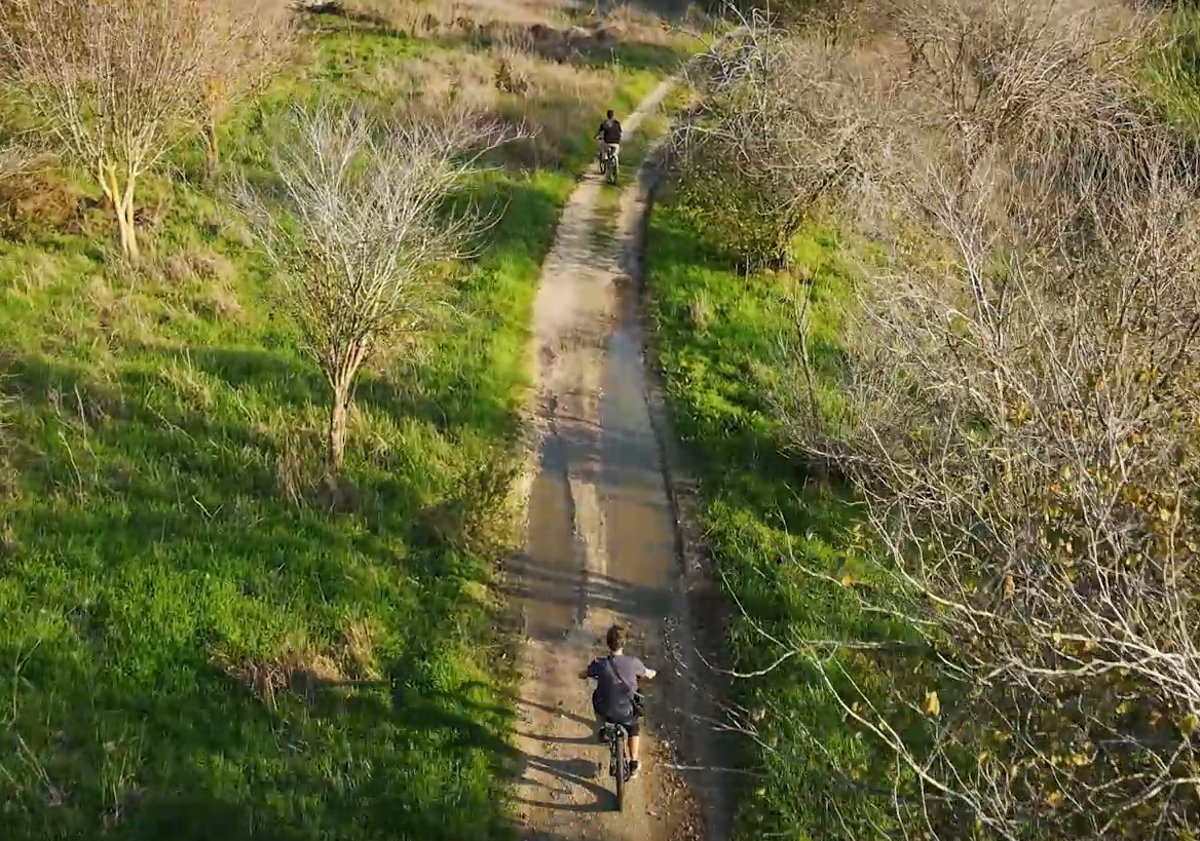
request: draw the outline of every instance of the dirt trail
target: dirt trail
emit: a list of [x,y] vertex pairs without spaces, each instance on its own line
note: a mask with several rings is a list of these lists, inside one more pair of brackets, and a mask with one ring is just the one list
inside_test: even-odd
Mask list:
[[[605,187],[591,171],[567,203],[552,251],[545,262],[535,307],[533,344],[538,445],[529,496],[526,550],[509,571],[524,618],[523,676],[517,746],[527,760],[515,794],[525,838],[540,841],[670,841],[719,837],[718,821],[705,820],[697,804],[719,809],[719,781],[677,777],[663,766],[703,764],[695,754],[709,740],[688,738],[687,716],[698,709],[686,674],[689,628],[679,539],[647,396],[637,291],[642,227],[652,170],[644,168],[639,183],[624,188],[615,238],[597,236],[597,198]],[[617,814],[605,748],[595,743],[588,685],[577,674],[601,648],[603,631],[617,618],[631,626],[636,642],[629,647],[661,675],[647,687],[646,771],[631,785],[625,812]],[[661,104],[671,85],[664,82],[623,122],[628,135]]]

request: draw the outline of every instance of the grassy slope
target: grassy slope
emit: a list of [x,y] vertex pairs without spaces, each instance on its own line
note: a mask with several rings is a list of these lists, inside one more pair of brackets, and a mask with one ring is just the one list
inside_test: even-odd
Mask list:
[[[727,591],[745,612],[734,609],[728,634],[736,669],[746,672],[764,669],[784,652],[764,638],[755,625],[780,639],[838,639],[852,632],[874,632],[843,590],[809,579],[787,560],[792,556],[838,577],[854,568],[854,512],[848,504],[811,483],[797,466],[779,454],[781,442],[768,399],[777,381],[779,342],[792,328],[797,279],[784,274],[747,277],[727,265],[687,222],[687,214],[668,194],[653,212],[648,239],[648,287],[656,347],[677,434],[689,445],[700,479],[702,527]],[[846,728],[839,711],[804,664],[792,659],[764,677],[736,682],[736,701],[758,716],[756,740],[743,740],[745,765],[762,776],[743,787],[738,824],[739,838],[820,839],[845,836],[838,816],[881,815],[880,804],[862,796],[861,782],[887,772],[874,765],[870,745]],[[811,353],[818,367],[837,363],[839,316],[848,295],[848,282],[835,261],[836,246],[826,231],[809,231],[796,244],[797,262],[811,269],[814,287]],[[840,778],[831,759],[855,770],[853,779]]]
[[[496,768],[506,757],[505,669],[485,666],[497,655],[487,588],[496,549],[489,541],[517,446],[528,316],[540,261],[575,176],[566,170],[492,174],[480,180],[479,195],[508,204],[480,262],[463,273],[457,310],[420,348],[376,369],[358,396],[340,514],[289,499],[316,471],[323,418],[321,381],[270,302],[270,284],[235,218],[198,175],[199,151],[181,150],[177,184],[147,183],[146,204],[163,198],[169,210],[152,238],[159,253],[136,278],[108,263],[104,250],[72,227],[105,231],[100,212],[86,207],[66,226],[34,225],[22,242],[0,242],[0,395],[5,395],[0,484],[0,821],[6,838],[500,838],[506,833]],[[320,37],[312,65],[235,118],[224,142],[239,167],[261,166],[262,119],[297,97],[377,98],[372,74],[442,47],[366,32],[330,32]],[[362,685],[276,693],[273,707],[249,691],[254,666],[337,680],[365,679]],[[626,107],[657,80],[654,69],[620,70],[614,107]],[[577,166],[591,151],[581,137],[566,160]]]

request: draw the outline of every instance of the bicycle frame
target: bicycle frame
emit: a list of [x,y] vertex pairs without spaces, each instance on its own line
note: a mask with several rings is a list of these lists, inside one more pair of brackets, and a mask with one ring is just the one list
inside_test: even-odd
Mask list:
[[615,152],[613,148],[610,144],[604,143],[599,154],[599,161],[601,174],[607,177],[610,182],[615,183],[618,173],[617,161]]

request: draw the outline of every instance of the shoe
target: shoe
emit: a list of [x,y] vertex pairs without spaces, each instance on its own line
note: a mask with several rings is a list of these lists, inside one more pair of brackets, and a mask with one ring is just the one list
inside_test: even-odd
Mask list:
[[637,777],[640,769],[640,761],[629,761],[629,768],[627,780],[632,780]]

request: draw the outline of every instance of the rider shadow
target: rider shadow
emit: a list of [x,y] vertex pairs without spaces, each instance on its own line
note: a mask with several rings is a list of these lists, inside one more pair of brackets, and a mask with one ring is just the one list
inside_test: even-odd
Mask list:
[[[511,768],[518,792],[512,799],[515,805],[568,813],[595,813],[609,811],[614,807],[613,794],[601,781],[603,768],[593,719],[570,712],[559,705],[551,705],[520,697],[512,697],[517,708],[537,709],[584,728],[584,734],[577,737],[558,736],[532,731],[529,727],[517,728],[515,736],[545,745],[569,746],[570,757],[545,756],[540,749],[535,753],[519,752],[519,760]],[[582,755],[585,748],[597,749],[594,758]],[[531,790],[544,791],[545,797],[530,795]],[[589,799],[581,804],[581,794]]]
[[596,781],[599,775],[597,763],[580,757],[559,760],[540,757],[526,756],[527,764],[517,779],[527,786],[537,786],[543,789],[550,790],[546,784],[527,778],[529,769],[540,771],[587,793],[592,799],[585,803],[559,801],[552,796],[545,800],[519,796],[513,798],[514,803],[524,806],[569,813],[594,813],[611,811],[613,807],[613,793]]

